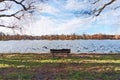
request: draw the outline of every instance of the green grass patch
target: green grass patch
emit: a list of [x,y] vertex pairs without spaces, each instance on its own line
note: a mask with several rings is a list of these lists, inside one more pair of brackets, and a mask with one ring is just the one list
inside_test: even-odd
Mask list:
[[[32,80],[34,75],[34,79],[37,80],[38,78],[42,80],[46,80],[52,77],[54,77],[52,80],[89,80],[120,80],[119,73],[120,75],[120,55],[116,54],[118,55],[80,55],[76,56],[73,55],[69,57],[61,57],[51,58],[53,57],[49,54],[2,54],[4,55],[0,56],[0,80],[10,80],[8,79],[15,80]],[[44,77],[41,77],[42,76]]]
[[21,72],[12,72],[8,74],[5,76],[5,79],[9,79],[7,80],[11,79],[12,80],[12,79],[21,80],[31,80],[31,79],[33,75],[33,74]]
[[119,78],[120,80],[119,73],[115,72],[101,72],[103,73],[90,72],[78,71],[74,71],[69,73],[68,72],[67,79],[70,80],[114,80],[118,79],[119,80]]

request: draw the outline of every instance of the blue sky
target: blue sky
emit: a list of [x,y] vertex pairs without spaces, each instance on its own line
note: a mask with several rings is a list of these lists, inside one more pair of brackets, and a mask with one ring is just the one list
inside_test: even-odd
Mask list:
[[[91,3],[87,1],[90,1],[88,0],[48,0],[48,1],[46,0],[46,2],[37,5],[37,8],[40,9],[40,10],[33,14],[36,14],[31,17],[28,17],[26,20],[26,21],[21,22],[24,27],[24,31],[22,31],[26,34],[38,35],[55,34],[73,34],[71,33],[82,34],[84,33],[89,34],[94,34],[98,33],[109,34],[120,34],[120,20],[119,18],[120,16],[119,11],[120,13],[120,8],[119,8],[115,10],[114,8],[120,5],[120,0],[116,0],[113,4],[105,8],[99,16],[95,17],[91,12],[94,8],[98,8],[100,7],[108,1],[111,1],[109,0],[100,0],[104,2],[100,2],[95,5],[91,5]],[[89,0],[92,1],[96,1],[94,0]],[[26,27],[27,26],[29,27]]]

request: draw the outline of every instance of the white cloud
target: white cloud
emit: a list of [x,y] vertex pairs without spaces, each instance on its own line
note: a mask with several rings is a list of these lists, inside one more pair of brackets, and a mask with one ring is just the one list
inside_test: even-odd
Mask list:
[[84,19],[80,19],[76,18],[70,20],[66,20],[62,23],[59,23],[59,21],[55,22],[49,18],[42,16],[40,17],[42,18],[34,23],[29,24],[29,26],[32,26],[28,28],[30,29],[25,29],[29,32],[25,32],[33,35],[34,34],[38,35],[53,34],[69,34],[77,32],[75,31],[80,31],[88,29],[88,28],[92,26],[90,26],[91,23],[90,18],[86,19],[82,20]]
[[79,31],[83,31],[89,28],[91,24],[90,18],[85,19],[81,19],[75,18],[74,19],[68,20],[64,23],[63,23],[56,28],[55,31],[59,33],[57,34],[63,34],[61,33],[68,34],[74,33]]
[[66,9],[73,10],[88,9],[91,8],[91,7],[88,2],[82,1],[71,0],[67,0]]
[[[54,29],[56,28],[56,24],[51,20],[50,19],[43,16],[41,16],[41,19],[35,22],[30,23],[29,26],[29,30],[27,27],[26,29],[26,33],[31,34],[32,34],[35,35],[33,34],[37,35],[50,34],[54,34]],[[28,24],[27,23],[27,25],[28,25]],[[33,27],[34,27],[34,28],[33,29]]]
[[37,7],[42,10],[39,12],[44,13],[48,13],[54,15],[58,12],[60,11],[56,8],[54,7],[53,7],[46,3],[47,4],[42,4]]

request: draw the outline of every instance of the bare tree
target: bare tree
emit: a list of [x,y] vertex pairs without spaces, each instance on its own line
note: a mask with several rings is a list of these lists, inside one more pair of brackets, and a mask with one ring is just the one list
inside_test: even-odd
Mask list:
[[[0,0],[0,27],[3,27],[13,29],[19,29],[17,28],[21,29],[21,27],[17,25],[17,23],[15,22],[22,20],[23,17],[25,17],[25,14],[32,14],[32,13],[35,9],[35,2],[38,0]],[[8,21],[10,22],[8,25],[6,22],[2,22],[7,20],[5,19],[8,19],[9,17],[9,20],[14,19],[15,20],[13,24],[12,23],[13,22]]]
[[[101,6],[97,6],[98,8],[95,7],[92,12],[94,12],[92,13],[96,16],[99,16],[104,9],[115,2],[116,1],[118,0],[109,0],[105,3],[101,4]],[[103,0],[95,0],[92,4],[94,5],[102,1],[105,1]],[[114,8],[116,8],[120,7],[118,6],[116,7]]]

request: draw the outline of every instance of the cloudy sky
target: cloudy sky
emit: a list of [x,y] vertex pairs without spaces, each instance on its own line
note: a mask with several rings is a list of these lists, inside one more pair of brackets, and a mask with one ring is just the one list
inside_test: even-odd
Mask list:
[[[117,0],[112,4],[106,7],[99,16],[94,16],[91,12],[91,10],[99,8],[103,5],[112,0],[102,0],[94,5],[91,5],[91,3],[96,0],[47,0],[49,1],[45,0],[47,1],[43,3],[41,3],[36,7],[40,10],[36,12],[35,12],[33,16],[31,17],[27,16],[29,17],[23,22],[24,26],[25,27],[23,32],[27,34],[37,35],[54,34],[70,34],[74,33],[79,34],[84,34],[82,33],[91,34],[99,33],[108,34],[120,34],[120,18],[119,20],[120,14],[120,8],[116,8],[120,6],[120,0]],[[88,2],[91,1],[93,1],[92,2]]]

